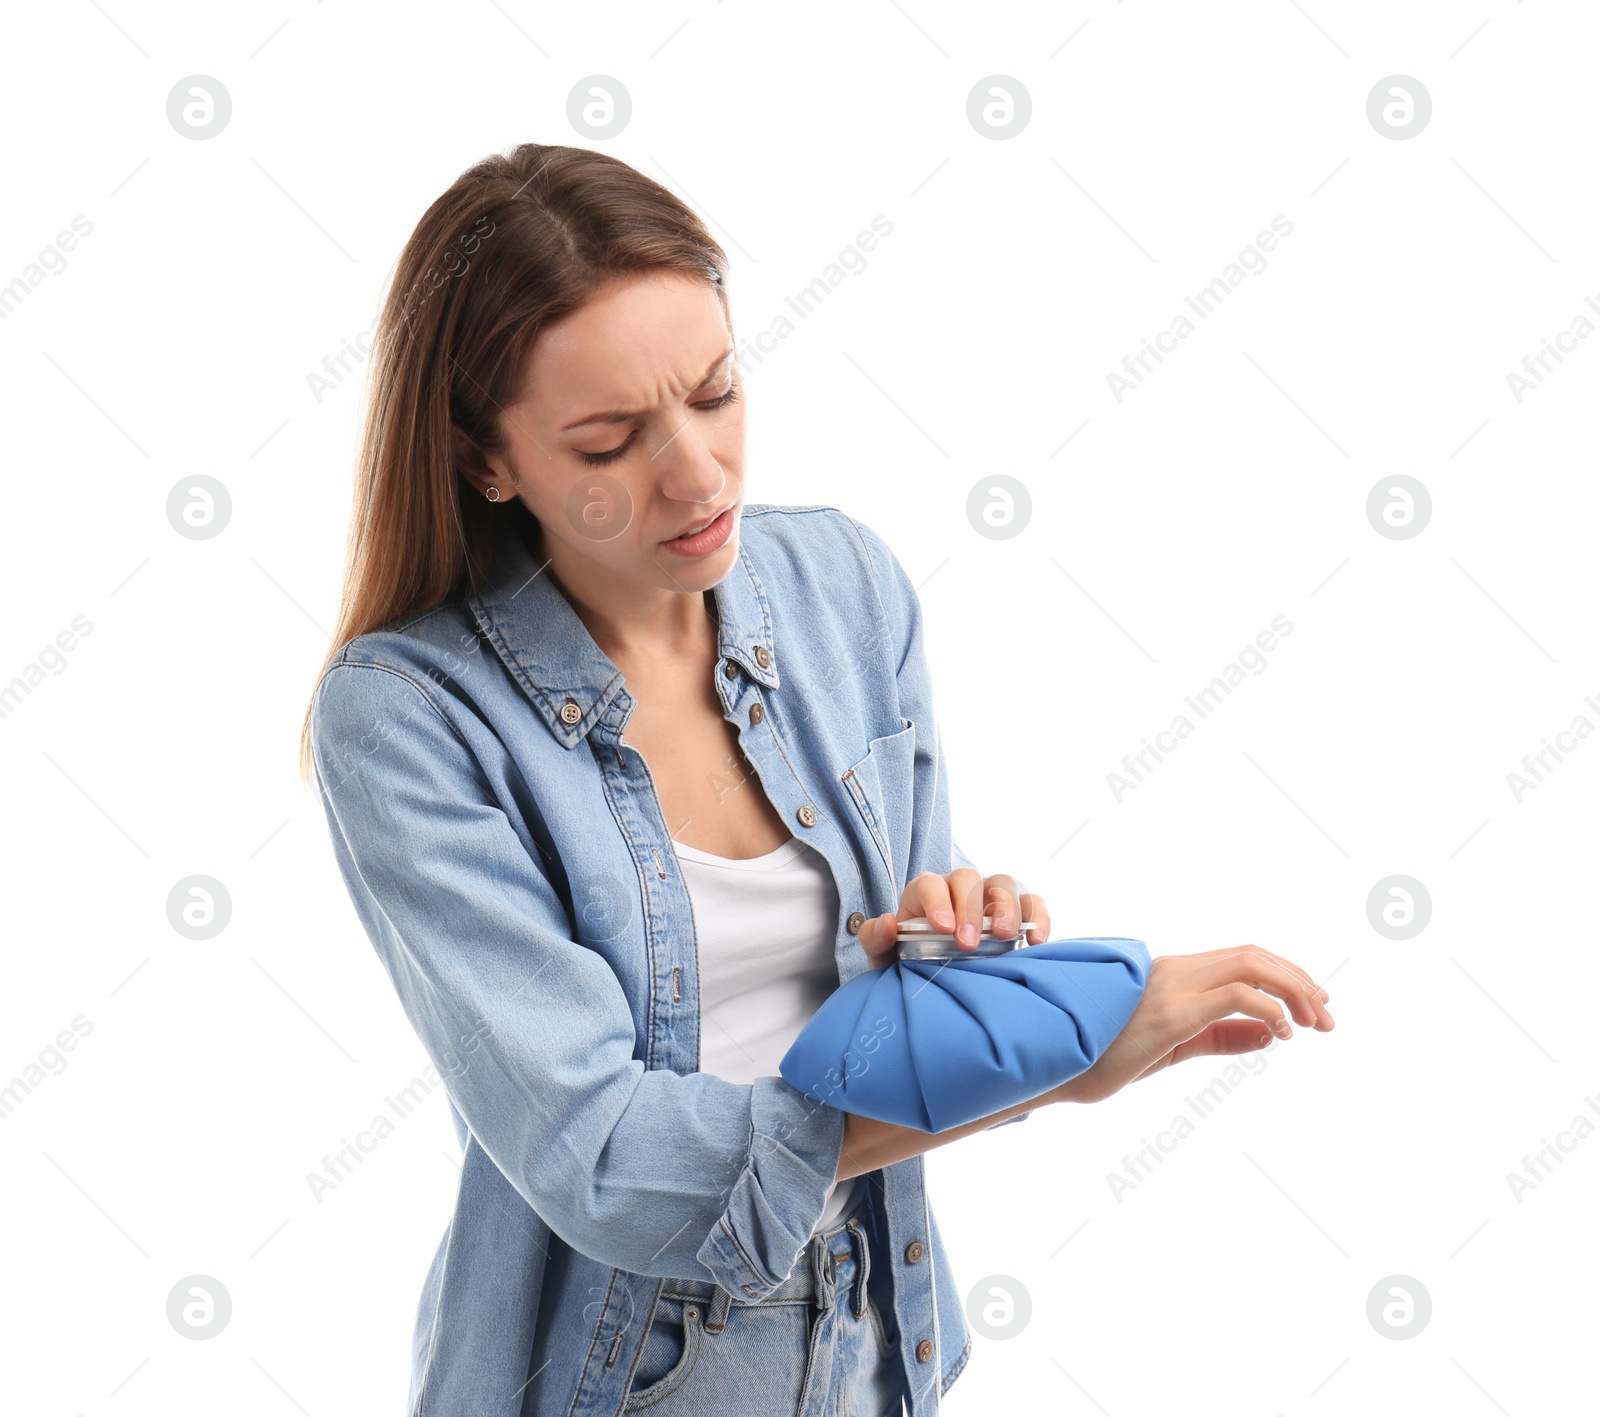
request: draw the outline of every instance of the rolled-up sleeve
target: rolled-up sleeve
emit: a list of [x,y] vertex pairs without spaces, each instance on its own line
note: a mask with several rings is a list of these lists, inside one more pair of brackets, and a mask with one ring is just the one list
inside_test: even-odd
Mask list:
[[635,1055],[636,1031],[621,982],[602,955],[576,940],[537,843],[498,804],[491,782],[449,712],[466,712],[435,686],[385,665],[346,659],[325,671],[314,698],[311,727],[317,778],[337,861],[353,904],[412,1025],[474,1137],[520,1195],[562,1239],[593,1259],[645,1276],[709,1278],[736,1294],[763,1299],[784,1280],[824,1210],[838,1171],[846,1114],[807,1098],[776,1076],[738,1085],[710,1074],[648,1069]]

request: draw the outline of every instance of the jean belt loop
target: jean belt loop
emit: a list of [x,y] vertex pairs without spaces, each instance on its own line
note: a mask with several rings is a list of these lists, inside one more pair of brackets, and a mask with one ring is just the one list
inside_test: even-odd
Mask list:
[[732,1301],[732,1295],[719,1285],[715,1287],[709,1310],[703,1325],[705,1331],[709,1333],[720,1333],[725,1327]]
[[859,1221],[853,1220],[848,1223],[852,1236],[857,1268],[851,1287],[851,1304],[853,1316],[858,1319],[865,1315],[867,1307],[867,1283],[870,1266],[870,1255],[865,1230]]
[[816,1302],[819,1310],[826,1311],[832,1306],[833,1263],[831,1249],[821,1234],[813,1236],[809,1244]]

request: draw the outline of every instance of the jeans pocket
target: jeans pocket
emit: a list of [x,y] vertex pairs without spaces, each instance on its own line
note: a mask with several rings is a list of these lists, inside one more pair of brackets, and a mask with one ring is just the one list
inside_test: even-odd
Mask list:
[[666,1298],[659,1299],[621,1411],[630,1412],[646,1408],[676,1391],[687,1379],[695,1366],[701,1343],[703,1305],[700,1301]]

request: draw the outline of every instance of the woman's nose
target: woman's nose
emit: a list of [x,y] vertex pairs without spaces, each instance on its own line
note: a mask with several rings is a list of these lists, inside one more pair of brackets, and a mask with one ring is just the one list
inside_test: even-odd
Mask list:
[[722,465],[710,448],[704,436],[691,422],[670,439],[657,453],[654,459],[662,491],[672,500],[690,502],[709,502],[716,499],[726,484],[726,476]]

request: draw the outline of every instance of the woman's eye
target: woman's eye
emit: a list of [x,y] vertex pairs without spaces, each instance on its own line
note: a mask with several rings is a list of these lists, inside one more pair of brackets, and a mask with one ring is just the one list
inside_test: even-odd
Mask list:
[[[632,433],[628,439],[613,449],[595,453],[579,451],[579,455],[588,465],[598,466],[605,465],[622,457],[632,442]],[[726,393],[713,399],[693,406],[703,411],[716,411],[735,403],[739,397],[738,385],[732,385]]]
[[631,433],[628,440],[614,449],[596,453],[580,451],[579,455],[586,463],[596,466],[607,464],[621,457],[632,440]]

